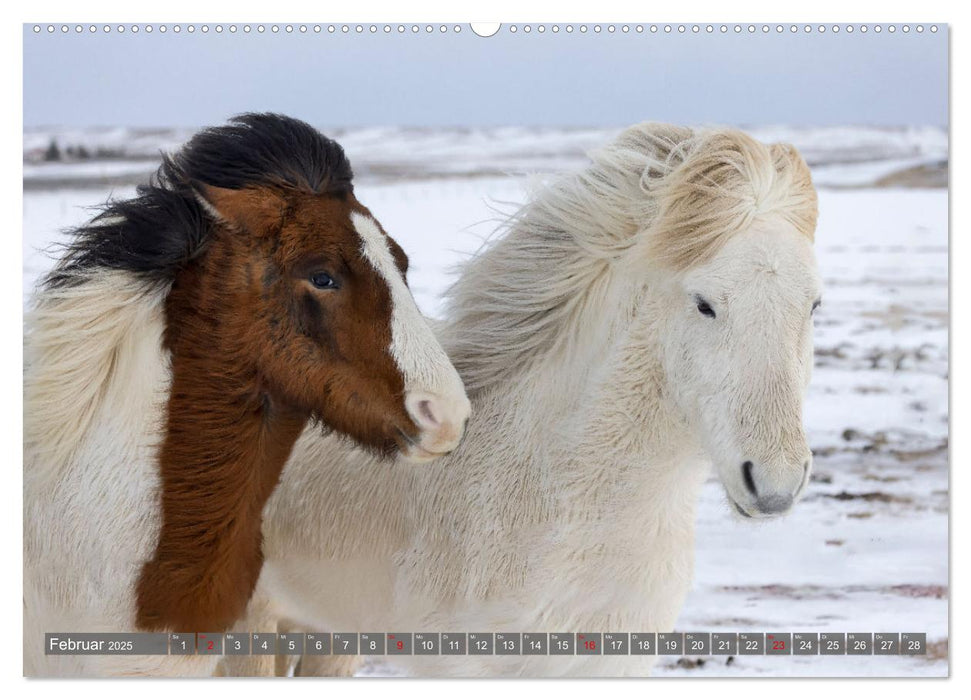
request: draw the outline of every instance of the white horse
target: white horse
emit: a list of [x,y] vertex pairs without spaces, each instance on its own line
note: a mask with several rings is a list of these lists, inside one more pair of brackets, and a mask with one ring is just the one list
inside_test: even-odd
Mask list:
[[[547,185],[512,219],[505,234],[469,263],[449,296],[448,322],[438,333],[465,383],[474,407],[465,442],[449,458],[420,469],[380,460],[312,432],[303,435],[264,514],[267,565],[242,628],[254,631],[661,632],[672,630],[692,578],[695,502],[713,464],[733,510],[752,519],[787,512],[810,480],[811,456],[802,425],[802,408],[812,365],[812,314],[821,290],[812,245],[818,208],[808,168],[791,145],[764,145],[733,129],[699,130],[645,123],[629,129],[593,158],[590,168]],[[412,674],[440,676],[647,675],[656,656],[420,656],[394,657],[394,664]],[[363,657],[305,656],[296,671],[308,674],[352,674]],[[259,659],[227,658],[227,673],[260,673]]]

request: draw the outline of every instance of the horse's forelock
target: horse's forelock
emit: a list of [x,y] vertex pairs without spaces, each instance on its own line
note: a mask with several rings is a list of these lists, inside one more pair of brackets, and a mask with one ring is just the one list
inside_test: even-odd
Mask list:
[[188,181],[230,189],[264,186],[292,188],[311,194],[327,194],[344,195],[353,191],[351,166],[341,146],[301,120],[270,113],[247,113],[235,117],[226,125],[206,129],[196,134],[175,157],[179,173]]
[[701,132],[677,147],[682,157],[678,163],[667,162],[668,172],[658,179],[648,179],[646,187],[657,202],[657,215],[648,225],[647,242],[651,259],[676,270],[684,270],[709,260],[730,237],[748,228],[758,221],[774,218],[787,222],[811,241],[814,237],[817,214],[817,200],[809,169],[794,147],[782,144],[767,146],[736,130],[717,129]]

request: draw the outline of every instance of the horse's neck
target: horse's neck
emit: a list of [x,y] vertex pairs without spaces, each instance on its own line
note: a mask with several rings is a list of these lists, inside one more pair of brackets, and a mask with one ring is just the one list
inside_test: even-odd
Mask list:
[[[661,366],[658,330],[651,320],[640,318],[637,326],[617,338],[613,346],[606,350],[569,415],[561,416],[545,410],[530,432],[504,437],[510,441],[524,440],[528,434],[544,434],[545,458],[528,462],[532,475],[517,477],[520,482],[532,481],[536,490],[516,504],[504,503],[501,507],[507,511],[517,508],[537,514],[536,527],[509,528],[510,546],[504,557],[512,562],[529,553],[519,567],[511,567],[526,589],[543,585],[541,580],[553,574],[565,576],[557,590],[571,591],[580,597],[573,601],[567,592],[556,598],[556,605],[576,606],[578,611],[590,603],[587,590],[648,592],[685,585],[693,565],[694,516],[698,496],[708,470],[699,447],[669,395],[666,378]],[[500,582],[490,572],[496,561],[477,562],[481,574],[468,577],[479,588],[475,595],[490,596]],[[621,598],[639,610],[636,599],[626,595]],[[665,570],[673,577],[671,581],[657,580]],[[522,540],[518,531],[530,532],[531,541]],[[538,393],[536,406],[544,406]]]
[[661,362],[660,330],[649,304],[642,308],[643,317],[618,341],[582,400],[585,409],[575,415],[572,431],[577,437],[562,477],[567,483],[565,502],[581,509],[587,517],[598,519],[626,504],[632,508],[631,517],[655,519],[659,513],[668,517],[679,511],[690,515],[696,495],[706,471],[699,444],[672,398]]
[[[617,524],[619,530],[630,532],[649,527],[655,530],[690,526],[696,500],[708,466],[695,435],[674,400],[662,362],[662,315],[651,289],[642,289],[634,301],[635,319],[622,318],[622,328],[615,329],[610,346],[599,348],[589,361],[594,368],[572,404],[572,410],[558,421],[557,450],[547,468],[562,490],[560,498],[567,520]],[[546,416],[547,424],[554,422],[555,416]],[[538,396],[538,405],[544,405],[542,396]]]
[[[24,430],[25,488],[44,494],[77,470],[93,470],[143,457],[152,459],[161,481],[162,527],[154,560],[149,563],[140,590],[140,625],[193,630],[225,626],[242,612],[261,565],[260,538],[261,511],[306,420],[276,405],[266,405],[249,377],[239,375],[230,362],[219,363],[219,349],[191,332],[181,333],[173,353],[165,349],[167,286],[149,285],[130,274],[101,269],[89,279],[71,285],[41,290],[25,326]],[[127,489],[143,470],[132,468],[132,472],[111,477],[126,480]],[[182,616],[176,622],[163,616],[164,609]]]
[[[463,452],[495,453],[497,440],[522,459],[523,482],[553,494],[560,517],[573,522],[610,520],[620,507],[629,507],[638,514],[666,512],[673,503],[683,504],[690,511],[705,471],[697,444],[671,398],[660,360],[661,353],[658,324],[643,296],[629,295],[629,307],[620,307],[616,293],[601,306],[589,305],[589,315],[575,319],[585,326],[566,330],[586,339],[571,344],[567,350],[548,354],[473,399],[473,412],[503,417],[500,430],[492,423],[483,431],[475,430]],[[549,509],[538,509],[523,503],[524,511],[552,515]],[[518,490],[524,501],[538,496],[525,488]],[[471,479],[490,478],[478,469]],[[635,311],[639,316],[635,326],[630,322]],[[508,468],[492,464],[484,468]]]
[[166,432],[159,454],[162,524],[154,557],[144,566],[138,585],[138,626],[147,629],[225,629],[241,616],[262,567],[261,536],[262,510],[274,488],[293,445],[307,421],[304,416],[290,414],[275,407],[266,408],[253,399],[241,404],[232,390],[232,380],[224,373],[216,373],[209,381],[192,372],[175,358]]
[[[138,624],[145,629],[224,629],[241,616],[262,567],[261,514],[295,442],[308,420],[305,414],[271,402],[258,383],[255,368],[242,368],[229,339],[237,335],[232,318],[218,318],[219,310],[188,308],[184,299],[197,297],[191,290],[170,293],[167,338],[172,355],[172,379],[164,437],[158,458],[162,487],[162,524],[155,555],[144,567],[138,586]],[[180,309],[180,316],[173,316],[172,308]]]

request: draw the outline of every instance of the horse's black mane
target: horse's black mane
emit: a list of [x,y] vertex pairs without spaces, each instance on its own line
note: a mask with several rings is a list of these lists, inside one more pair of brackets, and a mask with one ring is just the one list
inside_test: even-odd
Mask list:
[[225,126],[210,128],[197,133],[176,155],[164,156],[160,167],[149,183],[139,186],[133,199],[107,202],[91,222],[74,230],[61,261],[44,281],[50,287],[70,285],[86,277],[83,273],[98,268],[125,270],[157,280],[172,280],[178,270],[204,248],[214,217],[198,200],[200,184],[238,190],[250,186],[284,187],[319,194],[345,195],[352,192],[352,171],[341,146],[302,121],[271,113],[237,115]]

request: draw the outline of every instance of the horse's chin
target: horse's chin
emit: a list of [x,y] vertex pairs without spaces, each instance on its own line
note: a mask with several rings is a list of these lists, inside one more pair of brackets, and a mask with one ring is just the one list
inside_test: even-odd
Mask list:
[[447,455],[452,451],[454,444],[444,443],[448,449],[443,450],[429,449],[429,447],[439,447],[434,438],[430,440],[425,436],[413,437],[399,427],[396,431],[396,440],[399,459],[414,464],[425,464],[436,460]]
[[767,513],[756,509],[748,510],[738,503],[730,494],[726,494],[729,502],[735,512],[742,518],[748,521],[776,519],[784,516],[791,512],[791,508],[784,511]]
[[402,460],[414,464],[425,464],[436,460],[449,454],[449,452],[435,452],[427,450],[418,445],[413,444],[399,450],[399,455]]

